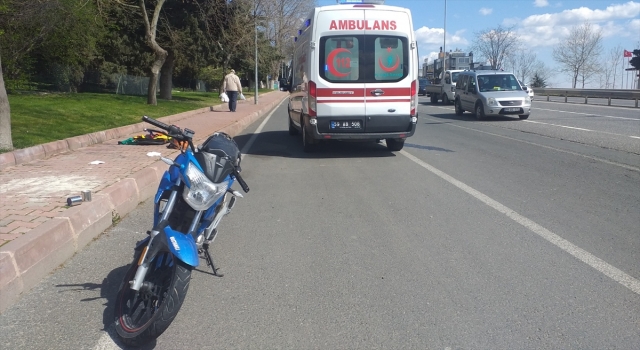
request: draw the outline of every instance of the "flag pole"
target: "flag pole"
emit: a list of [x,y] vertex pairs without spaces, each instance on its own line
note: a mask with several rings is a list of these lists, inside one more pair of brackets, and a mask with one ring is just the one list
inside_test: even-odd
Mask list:
[[620,81],[620,89],[624,89],[624,51],[622,54],[622,64],[620,70],[620,76],[621,74]]
[[623,59],[622,72],[621,85],[621,89],[624,89],[624,82],[625,66],[625,61],[624,52],[623,54]]

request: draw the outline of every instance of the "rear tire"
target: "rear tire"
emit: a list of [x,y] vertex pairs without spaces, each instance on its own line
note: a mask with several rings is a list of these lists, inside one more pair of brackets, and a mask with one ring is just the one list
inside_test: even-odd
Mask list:
[[438,98],[436,94],[431,94],[430,98],[430,102],[433,104],[437,104],[438,100]]
[[305,124],[303,122],[301,123],[302,127],[302,135],[303,151],[307,153],[311,153],[311,152],[315,151],[317,145],[309,138]]
[[298,129],[295,127],[291,118],[290,111],[288,111],[288,117],[289,131],[289,135],[294,136],[298,134]]
[[404,146],[405,140],[390,139],[386,139],[386,141],[387,147],[389,151],[398,151],[402,150],[403,146]]
[[192,267],[175,258],[170,252],[160,252],[150,265],[144,281],[147,286],[140,287],[140,291],[131,290],[129,283],[134,277],[138,268],[137,262],[141,252],[137,252],[134,257],[133,261],[122,282],[116,299],[114,313],[116,330],[122,342],[129,346],[141,346],[159,337],[170,325],[179,311],[188,291]]

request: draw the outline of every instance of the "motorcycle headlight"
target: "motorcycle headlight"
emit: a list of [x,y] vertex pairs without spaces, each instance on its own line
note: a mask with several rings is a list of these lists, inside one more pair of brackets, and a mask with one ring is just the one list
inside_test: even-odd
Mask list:
[[226,193],[228,187],[227,183],[214,184],[199,170],[192,164],[190,163],[187,167],[185,174],[190,183],[190,187],[185,186],[185,190],[183,193],[183,199],[195,210],[205,210],[212,206],[214,203]]
[[490,106],[496,106],[498,105],[495,99],[496,98],[488,98],[487,103]]

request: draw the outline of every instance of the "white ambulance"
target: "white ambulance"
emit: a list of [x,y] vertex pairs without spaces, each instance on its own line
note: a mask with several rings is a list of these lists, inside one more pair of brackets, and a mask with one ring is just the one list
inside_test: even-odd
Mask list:
[[383,5],[384,0],[341,0],[341,4],[315,8],[297,34],[289,87],[291,93],[288,106],[290,135],[302,134],[303,147],[306,152],[311,151],[323,140],[377,141],[384,139],[389,150],[398,151],[402,149],[406,138],[413,135],[417,126],[418,78],[418,53],[410,10],[405,8]]

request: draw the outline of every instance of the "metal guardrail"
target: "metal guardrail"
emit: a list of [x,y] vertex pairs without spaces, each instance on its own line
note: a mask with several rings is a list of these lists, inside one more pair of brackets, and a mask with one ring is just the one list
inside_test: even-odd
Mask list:
[[557,96],[564,97],[564,102],[568,102],[568,97],[575,97],[584,98],[585,104],[587,104],[589,98],[608,99],[608,105],[610,106],[612,100],[635,100],[635,108],[639,108],[640,93],[640,89],[635,90],[621,89],[573,89],[551,88],[532,88],[536,96],[546,96],[548,102],[550,96]]

